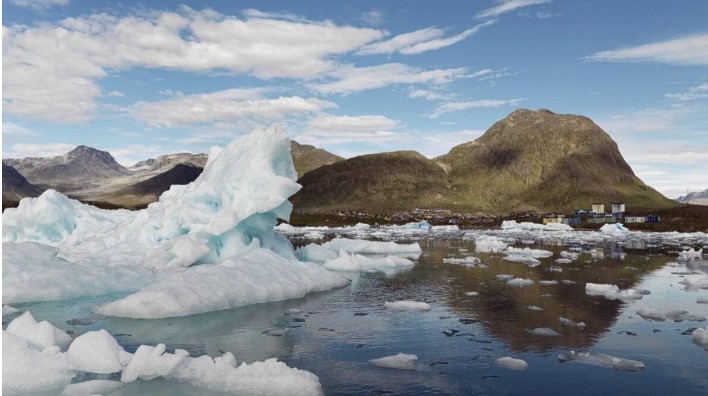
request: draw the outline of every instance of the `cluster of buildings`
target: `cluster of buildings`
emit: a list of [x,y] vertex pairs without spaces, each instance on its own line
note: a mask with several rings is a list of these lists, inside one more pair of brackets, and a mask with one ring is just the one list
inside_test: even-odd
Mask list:
[[593,203],[590,210],[579,209],[574,211],[573,215],[556,215],[546,216],[542,219],[544,224],[553,223],[561,223],[571,225],[576,225],[584,222],[589,223],[612,223],[616,222],[631,223],[656,223],[660,221],[660,217],[652,215],[646,216],[634,216],[626,215],[626,207],[624,203],[620,202],[616,203],[611,203],[611,212],[606,212],[604,203]]

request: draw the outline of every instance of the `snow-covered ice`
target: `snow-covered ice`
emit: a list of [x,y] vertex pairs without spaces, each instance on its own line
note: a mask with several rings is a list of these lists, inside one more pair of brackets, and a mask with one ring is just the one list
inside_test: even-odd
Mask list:
[[683,261],[687,261],[695,259],[699,259],[702,258],[703,250],[702,248],[697,250],[691,249],[686,250],[679,252],[678,257],[679,260]]
[[644,369],[645,365],[639,361],[593,352],[582,352],[570,351],[568,352],[559,354],[557,359],[561,362],[575,361],[588,364],[611,368],[618,370],[629,371],[639,371]]
[[329,259],[324,263],[324,268],[336,271],[365,272],[381,272],[389,276],[404,271],[410,270],[415,266],[414,262],[408,259],[394,255],[390,255],[385,257],[372,258],[357,254],[340,251],[339,256],[335,258]]
[[402,300],[398,301],[390,302],[386,301],[384,305],[386,309],[401,311],[415,310],[416,311],[431,311],[431,306],[424,302],[420,302],[408,300]]
[[386,368],[411,371],[416,370],[417,366],[417,356],[412,354],[408,354],[398,353],[399,354],[384,357],[376,359],[369,360],[369,363],[374,366]]
[[67,356],[69,364],[80,371],[103,374],[114,373],[122,370],[122,365],[119,356],[120,352],[124,352],[123,348],[119,346],[116,340],[105,330],[91,331],[81,335],[72,342],[67,351]]
[[31,346],[40,350],[48,347],[55,346],[64,351],[71,341],[71,337],[65,332],[57,328],[46,321],[37,322],[29,310],[9,323],[7,327],[6,332],[22,338]]
[[522,371],[528,369],[528,363],[521,359],[517,359],[510,357],[503,357],[495,360],[495,362],[498,366],[509,369]]
[[356,239],[336,238],[321,245],[323,247],[336,252],[343,251],[348,253],[369,254],[375,254],[402,255],[406,257],[412,256],[416,259],[422,251],[418,243],[406,244],[398,244],[394,242],[375,241],[371,241]]
[[623,224],[619,223],[607,223],[600,228],[600,232],[610,235],[622,235],[628,233],[629,231]]

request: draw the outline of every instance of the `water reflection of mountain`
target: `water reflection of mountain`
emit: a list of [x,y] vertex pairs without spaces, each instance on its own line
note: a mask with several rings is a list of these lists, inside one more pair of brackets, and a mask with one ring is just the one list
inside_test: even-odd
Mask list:
[[[435,265],[441,277],[438,281],[448,283],[443,294],[450,309],[460,316],[480,319],[487,332],[515,351],[547,351],[553,348],[567,348],[588,349],[612,327],[620,313],[623,303],[601,297],[585,295],[586,282],[615,284],[622,288],[632,287],[638,284],[645,275],[665,265],[671,259],[667,256],[626,253],[617,245],[604,247],[604,254],[582,254],[578,260],[568,264],[560,265],[554,262],[562,248],[536,247],[551,250],[556,253],[553,257],[541,259],[542,264],[533,269],[523,264],[502,260],[503,254],[474,254],[473,243],[437,241],[422,241],[427,256],[421,258],[422,263]],[[457,265],[441,264],[444,257],[473,255],[480,258],[489,268],[469,268]],[[508,274],[520,278],[532,279],[535,284],[525,287],[512,287],[494,277],[498,274]],[[539,336],[527,334],[526,329],[549,327],[562,335],[559,336]],[[584,329],[562,326],[559,321],[560,316],[587,324]],[[539,280],[557,280],[559,285],[540,285]],[[476,291],[480,295],[472,297],[465,295],[469,291]],[[562,272],[552,271],[550,266],[562,268]],[[540,311],[528,309],[529,306],[542,307]],[[575,284],[564,284],[562,280],[572,280]],[[459,252],[460,248],[469,249],[469,253]]]

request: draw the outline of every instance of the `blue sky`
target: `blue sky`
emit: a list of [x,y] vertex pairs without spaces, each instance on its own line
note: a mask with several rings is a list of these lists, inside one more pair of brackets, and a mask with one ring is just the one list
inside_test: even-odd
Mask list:
[[590,116],[618,142],[621,151],[639,177],[669,197],[708,188],[708,1],[555,0],[418,1],[412,2],[352,1],[131,2],[60,0],[7,0],[3,2],[3,158],[62,154],[80,143],[109,151],[125,166],[161,154],[181,151],[206,152],[211,145],[223,145],[241,133],[275,122],[283,122],[292,138],[346,156],[411,148],[431,157],[446,153],[452,146],[477,138],[496,121],[519,107]]

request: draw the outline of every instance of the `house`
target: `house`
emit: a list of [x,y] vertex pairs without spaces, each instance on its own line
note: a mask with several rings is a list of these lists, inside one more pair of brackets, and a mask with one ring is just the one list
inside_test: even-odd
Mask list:
[[625,204],[620,202],[621,203],[612,203],[612,213],[615,214],[620,213],[624,213],[625,211]]
[[643,216],[627,216],[624,218],[624,222],[627,223],[643,223],[647,221],[647,218]]
[[563,217],[544,217],[543,220],[543,224],[556,223],[563,223]]
[[605,211],[604,204],[600,203],[593,203],[591,206],[591,212],[598,213],[604,213]]
[[651,223],[655,223],[660,222],[660,217],[658,216],[652,215],[648,215],[650,216],[647,216],[645,221]]
[[562,219],[562,223],[564,224],[571,225],[577,225],[581,223],[581,218],[579,217],[567,217]]

